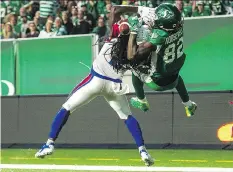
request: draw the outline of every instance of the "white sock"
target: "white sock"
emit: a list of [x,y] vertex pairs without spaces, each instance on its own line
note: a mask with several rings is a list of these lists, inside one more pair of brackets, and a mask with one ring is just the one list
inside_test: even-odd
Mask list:
[[189,100],[188,102],[183,102],[184,105],[189,107],[192,106],[192,101]]
[[143,146],[141,146],[138,148],[140,153],[141,150],[146,150],[146,148],[143,144]]
[[54,143],[54,141],[50,139],[48,139],[46,143],[46,145],[48,145]]
[[140,101],[144,103],[145,102],[147,102],[146,96],[144,99],[137,99]]

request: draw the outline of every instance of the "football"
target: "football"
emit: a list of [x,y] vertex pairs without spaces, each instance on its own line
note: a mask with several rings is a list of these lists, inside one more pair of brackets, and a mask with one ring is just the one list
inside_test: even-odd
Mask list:
[[130,31],[130,26],[128,22],[125,21],[121,23],[120,22],[119,29],[120,34],[124,35],[128,35]]

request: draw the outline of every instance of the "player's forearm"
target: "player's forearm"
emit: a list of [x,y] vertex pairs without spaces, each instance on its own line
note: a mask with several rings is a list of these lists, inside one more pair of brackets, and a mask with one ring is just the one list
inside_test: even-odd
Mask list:
[[143,42],[145,43],[141,43],[138,47],[137,45],[137,50],[135,55],[134,58],[135,61],[143,61],[147,59],[148,59],[149,55],[154,51],[156,50],[156,47],[149,42]]
[[129,38],[127,50],[127,56],[128,60],[129,60],[133,59],[137,51],[137,41],[136,43],[137,34],[133,32],[131,32]]

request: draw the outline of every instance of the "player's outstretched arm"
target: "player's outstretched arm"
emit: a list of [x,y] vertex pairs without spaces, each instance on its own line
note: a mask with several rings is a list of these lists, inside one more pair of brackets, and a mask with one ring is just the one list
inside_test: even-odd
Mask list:
[[136,40],[137,34],[131,31],[128,43],[127,55],[128,60],[141,61],[146,60],[151,53],[156,50],[156,46],[149,42],[144,42],[138,45],[137,44]]
[[136,43],[137,33],[135,32],[131,32],[129,38],[127,50],[127,56],[128,60],[132,60],[136,54],[137,50],[137,41]]

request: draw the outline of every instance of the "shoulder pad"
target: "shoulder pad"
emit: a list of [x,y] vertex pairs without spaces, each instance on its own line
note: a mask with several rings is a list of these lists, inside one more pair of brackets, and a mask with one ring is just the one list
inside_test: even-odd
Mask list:
[[154,32],[156,36],[156,34],[159,36],[163,37],[167,37],[168,35],[169,34],[165,31],[160,29],[153,29],[153,34]]
[[151,36],[149,40],[149,42],[153,44],[154,45],[159,45],[163,44],[163,43],[168,35],[168,33],[160,29],[153,29],[152,32]]

